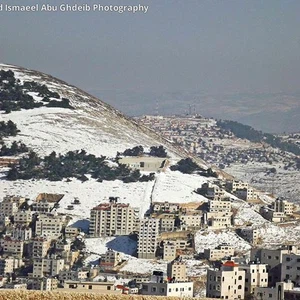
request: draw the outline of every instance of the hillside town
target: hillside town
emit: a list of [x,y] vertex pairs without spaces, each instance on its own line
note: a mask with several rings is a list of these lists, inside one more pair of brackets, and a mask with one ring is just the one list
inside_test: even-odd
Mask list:
[[[122,202],[119,196],[111,196],[107,199],[102,199],[90,212],[88,230],[72,224],[72,210],[85,204],[77,198],[67,205],[64,214],[58,211],[65,195],[59,194],[40,193],[34,200],[15,195],[5,196],[0,204],[1,248],[0,268],[2,289],[17,289],[73,291],[91,293],[134,294],[161,296],[193,297],[206,296],[210,298],[231,299],[300,299],[300,276],[300,249],[298,243],[283,245],[275,250],[261,245],[262,238],[257,227],[253,226],[250,218],[247,225],[241,226],[236,221],[236,201],[243,202],[253,207],[260,216],[271,223],[288,226],[289,222],[297,222],[299,216],[299,207],[293,203],[281,198],[274,199],[268,203],[263,198],[260,192],[245,182],[215,178],[202,184],[195,192],[202,196],[203,202],[191,202],[153,201],[145,214],[141,217],[140,208]],[[126,271],[127,260],[125,254],[108,247],[102,254],[98,244],[93,250],[87,248],[90,239],[127,236],[136,246],[134,255],[138,261],[163,262],[165,267],[156,270],[154,266],[150,273],[142,274],[137,267],[134,271]],[[209,232],[217,232],[230,229],[251,246],[249,251],[240,252],[228,241],[196,252],[196,235],[206,236]],[[122,158],[123,163],[134,169],[158,173],[165,172],[169,163],[167,159],[142,155],[137,157],[132,156]],[[205,271],[197,276],[189,271],[191,262],[202,264]],[[86,263],[86,258],[92,254],[98,257],[93,263]]]

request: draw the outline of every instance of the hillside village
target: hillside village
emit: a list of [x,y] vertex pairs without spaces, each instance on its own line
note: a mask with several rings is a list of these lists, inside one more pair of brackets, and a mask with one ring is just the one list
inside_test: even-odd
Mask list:
[[[199,115],[190,113],[184,116],[179,115],[169,116],[153,116],[149,115],[135,118],[139,123],[152,129],[157,132],[183,149],[186,149],[190,155],[195,155],[201,158],[208,163],[222,169],[232,175],[241,180],[248,182],[255,187],[259,189],[293,201],[297,200],[300,191],[299,186],[293,184],[294,180],[299,181],[299,157],[300,153],[299,142],[299,134],[279,135],[276,141],[277,137],[266,134],[264,137],[261,132],[256,131],[252,128],[232,121],[230,126],[225,122],[218,121],[211,118],[206,118]],[[293,152],[285,151],[286,149],[294,151]],[[235,130],[237,135],[232,132]],[[266,142],[269,139],[271,143]]]
[[[135,294],[165,296],[185,296],[190,297],[202,295],[206,292],[207,297],[229,299],[246,299],[253,295],[266,299],[279,299],[275,287],[280,287],[286,297],[293,297],[300,293],[296,287],[300,284],[297,263],[300,258],[298,243],[265,247],[264,238],[260,229],[251,218],[242,224],[239,219],[240,202],[248,205],[265,223],[284,228],[292,224],[298,224],[298,206],[283,199],[267,199],[247,183],[235,180],[227,181],[212,177],[193,192],[202,196],[203,202],[190,202],[152,201],[146,212],[141,216],[139,206],[135,207],[121,201],[120,197],[112,196],[90,209],[88,229],[75,225],[81,222],[72,222],[72,211],[84,205],[77,197],[66,206],[63,213],[59,212],[64,198],[64,194],[54,194],[40,193],[35,200],[16,195],[4,197],[0,203],[1,241],[1,253],[0,270],[2,277],[1,284],[2,288],[74,291]],[[124,157],[123,162],[131,168],[160,174],[168,171],[166,166],[162,168],[162,158],[142,155]],[[132,253],[128,254],[121,253],[122,245],[110,247],[111,241],[102,246],[103,240],[122,237],[130,241]],[[153,264],[145,274],[138,267],[139,261]],[[213,234],[217,235],[208,239],[218,244],[211,245],[200,240]],[[234,238],[244,242],[243,248],[229,238],[232,233]],[[228,233],[224,240],[216,238],[218,234],[225,234]],[[92,255],[94,260],[87,259]],[[132,263],[135,267],[129,268]]]
[[[233,144],[224,139],[224,148],[220,149],[213,143],[215,121],[202,118],[187,118],[188,129],[184,118],[179,132],[176,125],[167,138],[171,140],[176,136],[180,148],[126,119],[119,113],[79,91],[58,81],[54,84],[51,80],[47,86],[48,99],[37,105],[43,98],[38,95],[41,85],[31,84],[26,88],[32,88],[29,108],[25,109],[26,102],[12,104],[6,99],[0,130],[1,137],[0,171],[1,188],[0,217],[0,283],[1,289],[25,289],[91,293],[136,294],[159,296],[202,297],[229,299],[299,299],[299,261],[300,216],[297,199],[262,191],[252,182],[239,180],[206,163],[199,164],[194,154],[202,148],[207,150],[207,156],[199,155],[222,168],[218,160],[209,159],[209,151],[229,153],[226,147],[232,151],[232,157],[228,156],[228,164],[239,160],[254,160],[260,164],[268,163],[270,174],[274,174],[274,164],[270,165],[270,158],[280,160],[289,170],[297,167],[294,154],[284,154],[277,150],[272,157],[261,149],[250,152],[245,156],[233,150]],[[207,141],[196,141],[192,135],[190,145],[183,137],[190,136],[195,131],[203,129],[202,136],[208,134]],[[17,70],[18,86],[24,86],[24,82],[33,78],[33,74]],[[49,107],[47,103],[64,100],[68,99],[68,106]],[[34,73],[34,79],[43,83],[50,78]],[[121,135],[118,139],[110,132],[117,128]],[[231,133],[219,131],[219,140]],[[15,81],[4,82],[10,90]],[[155,123],[164,119],[155,117],[149,119]],[[190,148],[190,155],[186,155],[185,147]]]

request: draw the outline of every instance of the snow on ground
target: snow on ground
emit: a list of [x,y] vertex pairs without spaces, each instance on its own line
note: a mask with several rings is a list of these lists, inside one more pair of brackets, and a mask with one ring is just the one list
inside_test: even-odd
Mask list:
[[191,260],[183,260],[186,265],[187,269],[187,276],[199,276],[206,275],[207,271],[207,270],[209,267],[207,264],[202,261],[198,260],[194,260],[190,259]]
[[234,246],[235,250],[240,251],[245,251],[251,249],[251,246],[234,232],[229,230],[224,230],[216,232],[210,231],[206,232],[202,230],[201,230],[196,233],[195,238],[195,248],[197,253],[202,252],[204,252],[204,249],[213,249],[219,245],[223,243],[226,243],[230,245]]
[[125,271],[135,273],[145,274],[150,273],[155,270],[158,271],[162,271],[166,272],[167,268],[167,262],[165,261],[161,261],[142,259],[138,259],[134,257],[130,257],[126,265],[122,268],[121,267],[121,271]]
[[99,259],[100,255],[105,253],[107,250],[109,248],[117,252],[120,252],[125,257],[130,258],[130,256],[136,252],[137,246],[137,242],[133,239],[128,236],[120,236],[116,237],[107,237],[93,238],[89,238],[85,239],[86,251],[92,254],[86,257],[85,264],[92,263]]
[[256,226],[268,223],[270,222],[268,221],[262,217],[259,213],[254,210],[254,205],[251,206],[250,204],[243,202],[238,208],[236,216],[234,218],[234,224],[238,226],[247,225],[251,224],[252,225]]
[[[89,218],[91,209],[99,204],[103,202],[107,202],[109,196],[116,196],[120,197],[120,202],[124,203],[128,203],[133,207],[140,207],[140,217],[146,212],[150,204],[150,198],[152,187],[155,181],[130,183],[124,183],[118,180],[114,181],[109,181],[97,182],[94,178],[84,182],[74,179],[70,182],[65,181],[30,180],[26,181],[25,180],[9,181],[3,180],[5,175],[2,172],[0,195],[1,200],[6,195],[21,195],[28,198],[35,199],[39,193],[50,193],[65,194],[64,198],[60,201],[60,208],[56,211],[63,213],[69,214],[74,216],[74,223]],[[78,197],[81,202],[81,205],[74,205],[74,210],[67,210],[67,206],[74,200],[74,197]]]
[[201,187],[202,184],[208,181],[208,178],[197,175],[182,174],[181,172],[177,171],[172,171],[168,169],[166,172],[158,174],[155,186],[153,193],[153,202],[162,202],[166,201],[178,203],[197,202],[208,201],[205,197],[195,193],[194,190]]
[[277,248],[282,245],[285,244],[297,244],[299,243],[300,235],[300,226],[294,225],[289,226],[285,227],[278,226],[270,223],[271,224],[266,224],[257,228],[260,237],[262,241],[262,246],[269,248]]

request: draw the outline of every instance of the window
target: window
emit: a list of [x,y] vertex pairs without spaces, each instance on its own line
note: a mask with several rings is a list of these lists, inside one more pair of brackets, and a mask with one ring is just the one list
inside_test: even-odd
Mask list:
[[238,285],[238,289],[242,289],[242,285]]
[[92,285],[88,285],[90,286],[87,288],[92,289]]
[[240,276],[239,275],[238,280],[242,280],[242,276]]
[[154,292],[156,292],[157,291],[156,287],[152,287],[151,291]]
[[107,290],[111,290],[111,286],[107,286]]

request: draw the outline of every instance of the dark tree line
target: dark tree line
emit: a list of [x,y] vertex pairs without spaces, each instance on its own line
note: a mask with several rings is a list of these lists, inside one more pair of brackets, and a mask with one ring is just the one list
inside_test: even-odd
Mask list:
[[70,151],[64,155],[53,152],[49,155],[42,158],[32,151],[27,155],[20,159],[19,165],[11,168],[7,175],[7,179],[12,180],[22,179],[26,180],[33,179],[47,179],[53,181],[59,181],[65,178],[74,177],[82,181],[88,180],[87,174],[101,182],[104,180],[120,180],[126,183],[133,182],[154,180],[154,174],[145,175],[141,176],[139,170],[133,170],[122,164],[116,167],[112,167],[107,164],[105,156],[97,157],[91,154],[87,154],[85,150],[79,151]]
[[167,157],[167,153],[165,148],[162,145],[158,146],[152,146],[149,153],[145,153],[143,146],[139,145],[132,148],[126,149],[123,153],[119,153],[118,151],[118,157],[119,155],[130,156],[141,156],[145,154],[149,154],[151,156],[165,158]]
[[[63,98],[61,99],[60,95],[56,92],[50,91],[46,85],[43,85],[33,81],[27,81],[22,84],[19,80],[16,80],[14,74],[11,70],[7,71],[2,70],[0,73],[0,111],[4,111],[7,113],[18,110],[23,109],[31,109],[43,106],[52,107],[59,107],[73,109],[70,103],[69,99]],[[38,97],[43,97],[43,100],[40,102],[35,101],[33,97],[27,93],[32,92],[38,93]]]

